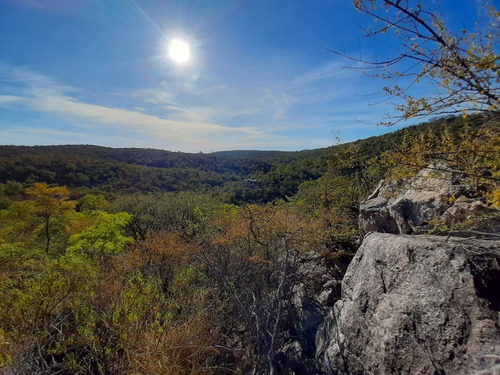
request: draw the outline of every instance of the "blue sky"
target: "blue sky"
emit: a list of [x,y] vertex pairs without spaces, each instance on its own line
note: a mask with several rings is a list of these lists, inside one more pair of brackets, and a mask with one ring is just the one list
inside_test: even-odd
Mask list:
[[[190,152],[242,149],[281,150],[297,150],[325,147],[335,143],[334,133],[348,141],[396,130],[375,125],[390,108],[390,102],[373,105],[385,98],[381,92],[382,82],[366,76],[359,69],[341,69],[350,62],[328,52],[323,46],[358,56],[382,59],[392,56],[399,45],[388,36],[380,40],[365,40],[360,28],[371,25],[371,19],[355,10],[349,0],[74,0],[0,0],[0,144],[31,145],[64,144],[94,144],[113,147],[144,147]],[[457,27],[469,27],[476,11],[476,0],[442,0],[441,7],[445,21]],[[184,40],[191,45],[191,60],[185,64],[178,64],[167,57],[168,42],[175,38]]]

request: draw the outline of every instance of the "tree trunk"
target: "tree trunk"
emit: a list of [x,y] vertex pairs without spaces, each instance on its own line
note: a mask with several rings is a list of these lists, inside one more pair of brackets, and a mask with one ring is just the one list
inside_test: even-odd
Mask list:
[[46,254],[49,252],[50,244],[50,230],[49,232],[50,226],[50,217],[47,217],[45,223],[45,227],[46,245],[45,252]]

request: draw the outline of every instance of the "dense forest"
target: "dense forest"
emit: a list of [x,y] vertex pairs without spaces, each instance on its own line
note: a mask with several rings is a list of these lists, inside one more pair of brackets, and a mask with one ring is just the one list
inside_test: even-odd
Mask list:
[[500,122],[496,118],[480,115],[466,117],[446,117],[381,136],[318,150],[291,152],[234,151],[209,154],[188,154],[146,149],[114,149],[92,146],[0,146],[0,295],[0,365],[8,374],[193,374],[268,373],[285,361],[282,349],[289,342],[299,340],[305,352],[313,352],[314,344],[295,323],[289,297],[297,276],[297,265],[303,254],[313,251],[332,266],[345,268],[359,245],[357,222],[359,204],[382,178],[392,180],[416,174],[421,168],[439,161],[458,171],[469,188],[488,205],[500,207]]
[[[350,145],[340,144],[329,148],[292,152],[262,151],[235,151],[193,154],[149,149],[116,149],[86,145],[48,146],[0,146],[0,183],[16,182],[28,186],[36,182],[66,186],[79,195],[93,191],[107,195],[114,194],[174,192],[188,191],[204,193],[215,192],[229,203],[239,204],[248,203],[266,203],[277,199],[286,201],[297,193],[302,182],[318,180],[327,170],[330,160],[341,157],[343,152]],[[359,160],[369,160],[401,143],[404,138],[424,132],[441,134],[444,122],[449,130],[454,133],[465,124],[463,120],[448,117],[411,127],[381,136],[353,142]],[[478,117],[467,120],[468,127],[479,126]]]

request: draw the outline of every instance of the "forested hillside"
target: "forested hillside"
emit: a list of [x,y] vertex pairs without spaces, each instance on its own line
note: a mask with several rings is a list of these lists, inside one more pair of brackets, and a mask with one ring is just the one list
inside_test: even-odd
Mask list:
[[[481,375],[500,374],[500,13],[493,1],[348,0],[344,1],[170,1],[0,0],[0,145],[0,192],[0,375]],[[365,139],[358,138],[385,132],[375,125],[401,129]],[[270,151],[314,147],[319,144],[332,146],[298,151]],[[344,133],[330,136],[331,128],[341,125]],[[164,148],[127,148],[131,145]]]
[[[330,148],[292,152],[264,151],[231,151],[208,154],[193,154],[150,149],[116,149],[87,145],[47,146],[0,146],[0,183],[18,182],[28,186],[36,182],[61,185],[84,191],[95,190],[103,193],[126,194],[134,193],[191,191],[200,192],[216,192],[232,203],[264,203],[279,199],[285,200],[296,194],[301,183],[318,179],[326,172],[329,159],[338,157],[348,145],[342,144]],[[446,128],[455,133],[464,123],[463,119],[450,117],[422,124],[384,135],[354,142],[358,158],[370,159],[402,142],[403,138],[416,133],[425,132],[439,134]],[[478,117],[467,120],[468,126],[475,127],[481,122]]]
[[[157,150],[113,149],[91,146],[1,147],[0,172],[0,311],[0,365],[10,374],[204,374],[247,373],[259,368],[262,374],[275,367],[298,366],[313,371],[314,335],[321,320],[321,310],[330,307],[338,294],[338,284],[328,280],[329,292],[323,296],[323,307],[304,301],[297,307],[298,286],[306,275],[303,266],[312,260],[325,273],[310,281],[317,284],[325,274],[339,275],[346,267],[360,243],[357,222],[360,201],[370,193],[381,178],[393,180],[415,174],[430,163],[444,163],[458,173],[470,193],[492,208],[500,206],[500,148],[498,120],[484,116],[447,118],[386,135],[326,149],[291,153],[239,151],[205,154],[181,154]],[[292,343],[302,348],[298,359],[287,351]],[[454,230],[435,223],[441,234]],[[316,308],[304,315],[307,302]]]

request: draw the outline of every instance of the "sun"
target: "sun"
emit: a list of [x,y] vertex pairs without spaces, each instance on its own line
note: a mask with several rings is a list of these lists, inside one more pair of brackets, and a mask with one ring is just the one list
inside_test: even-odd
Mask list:
[[169,57],[173,60],[178,63],[183,63],[188,61],[190,57],[190,50],[189,45],[185,42],[181,40],[177,39],[175,39],[170,42],[169,47]]

